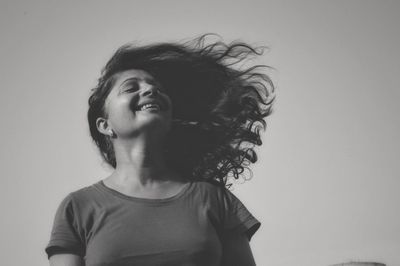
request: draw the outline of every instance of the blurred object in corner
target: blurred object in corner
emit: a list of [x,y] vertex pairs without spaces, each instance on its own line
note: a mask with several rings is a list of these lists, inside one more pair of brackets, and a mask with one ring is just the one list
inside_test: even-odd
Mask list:
[[386,264],[374,262],[356,262],[351,261],[351,262],[342,263],[331,265],[329,266],[386,266]]

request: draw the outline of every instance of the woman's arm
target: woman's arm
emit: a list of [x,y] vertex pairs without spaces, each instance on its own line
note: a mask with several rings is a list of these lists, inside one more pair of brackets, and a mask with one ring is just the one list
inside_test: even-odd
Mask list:
[[227,235],[222,238],[222,248],[223,252],[222,257],[222,266],[234,265],[241,266],[256,266],[252,252],[250,247],[249,240],[246,234],[242,233],[232,233],[234,234]]
[[50,264],[50,266],[84,266],[85,264],[83,260],[80,256],[72,254],[54,254],[56,255],[52,255],[49,260]]

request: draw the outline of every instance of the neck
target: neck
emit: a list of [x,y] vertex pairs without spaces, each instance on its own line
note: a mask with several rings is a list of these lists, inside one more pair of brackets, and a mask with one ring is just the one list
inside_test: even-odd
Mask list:
[[137,137],[133,140],[116,139],[114,143],[114,149],[117,165],[115,171],[110,177],[113,181],[121,184],[123,183],[127,184],[128,183],[137,186],[144,186],[162,182],[177,178],[177,175],[167,167],[164,156],[163,146],[163,142],[160,140],[149,139],[144,136],[142,137]]

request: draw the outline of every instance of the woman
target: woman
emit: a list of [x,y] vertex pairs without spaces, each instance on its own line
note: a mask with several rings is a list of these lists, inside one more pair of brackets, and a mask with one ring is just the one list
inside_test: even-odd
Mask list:
[[255,265],[249,243],[252,236],[261,224],[227,188],[230,184],[226,182],[230,176],[237,180],[249,165],[257,160],[253,147],[261,144],[259,130],[266,127],[265,119],[271,112],[273,86],[268,76],[258,71],[262,65],[239,70],[236,65],[253,55],[262,53],[243,43],[235,42],[228,45],[220,41],[208,44],[206,35],[185,44],[165,43],[139,47],[125,45],[115,53],[106,65],[98,82],[89,99],[88,121],[92,137],[104,159],[114,170],[110,176],[92,185],[71,193],[63,200],[57,211],[50,241],[46,249],[51,266],[69,265],[73,266],[138,265]]

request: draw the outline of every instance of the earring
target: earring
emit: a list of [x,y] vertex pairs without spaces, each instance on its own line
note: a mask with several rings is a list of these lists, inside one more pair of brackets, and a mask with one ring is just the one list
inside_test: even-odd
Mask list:
[[114,138],[116,135],[114,131],[113,130],[110,130],[109,134],[110,132],[110,137]]

